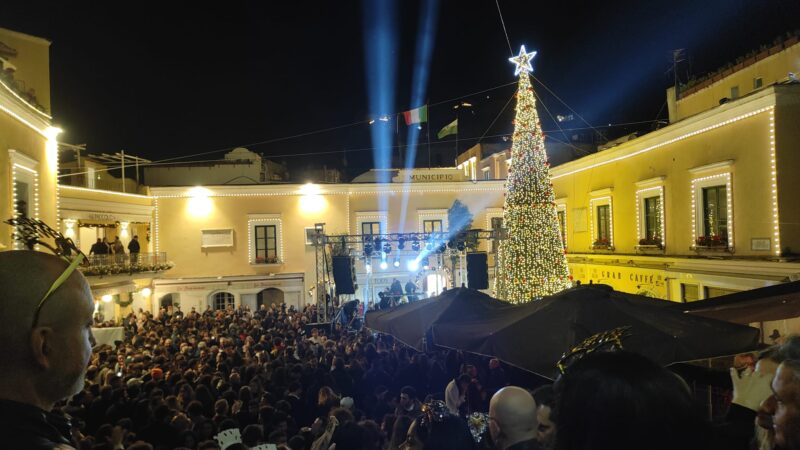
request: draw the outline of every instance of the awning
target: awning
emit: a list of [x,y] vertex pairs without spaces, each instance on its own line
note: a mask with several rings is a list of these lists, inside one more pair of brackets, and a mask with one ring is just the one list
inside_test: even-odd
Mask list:
[[781,320],[800,317],[800,280],[736,293],[690,303],[675,305],[687,313],[743,324],[758,322]]

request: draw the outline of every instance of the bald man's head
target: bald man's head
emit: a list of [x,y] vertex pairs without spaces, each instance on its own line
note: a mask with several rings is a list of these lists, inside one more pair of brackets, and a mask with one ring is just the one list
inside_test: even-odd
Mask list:
[[31,383],[38,383],[37,388],[43,390],[42,395],[56,401],[73,394],[83,383],[83,378],[93,342],[91,327],[93,301],[87,281],[79,271],[75,270],[43,303],[35,328],[33,327],[37,306],[53,284],[69,266],[67,262],[53,255],[31,251],[0,252],[0,284],[2,291],[0,306],[4,312],[0,317],[0,342],[7,358],[7,364],[0,368],[0,378],[7,380],[25,374]]
[[489,411],[490,421],[490,431],[494,440],[500,443],[504,449],[519,442],[535,439],[537,427],[537,417],[536,404],[532,396],[527,390],[514,386],[509,386],[500,390],[491,398]]

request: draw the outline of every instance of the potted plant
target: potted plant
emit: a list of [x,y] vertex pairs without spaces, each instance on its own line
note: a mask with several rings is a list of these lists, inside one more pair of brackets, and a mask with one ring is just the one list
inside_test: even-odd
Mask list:
[[651,237],[647,237],[639,240],[639,247],[653,247],[659,249],[663,249],[663,244],[661,236],[653,236]]
[[594,242],[592,246],[593,249],[609,249],[610,247],[610,240],[607,238],[597,238]]
[[698,236],[696,240],[696,246],[700,248],[716,248],[727,247],[728,243],[727,236],[723,235],[712,235],[708,236]]

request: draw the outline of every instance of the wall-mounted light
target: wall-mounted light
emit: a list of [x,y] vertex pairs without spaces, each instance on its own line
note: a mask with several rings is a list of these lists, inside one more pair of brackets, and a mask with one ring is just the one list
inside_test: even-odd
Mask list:
[[75,236],[75,226],[77,221],[74,219],[66,219],[64,220],[65,230],[65,236],[70,238],[74,238]]
[[206,217],[211,213],[212,207],[212,203],[210,198],[211,192],[207,189],[199,186],[192,188],[189,192],[189,197],[188,210],[189,214],[195,217]]
[[113,296],[110,294],[106,294],[101,297],[102,302],[107,303],[111,302],[113,300]]
[[124,239],[128,238],[129,236],[129,222],[120,222],[120,237]]
[[300,211],[307,214],[317,214],[323,212],[327,207],[327,201],[321,194],[321,190],[318,185],[311,183],[307,183],[301,187],[300,192],[301,196],[300,201]]

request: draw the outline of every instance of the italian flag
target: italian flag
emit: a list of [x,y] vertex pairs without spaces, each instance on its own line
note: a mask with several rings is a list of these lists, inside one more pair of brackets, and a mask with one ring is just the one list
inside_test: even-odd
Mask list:
[[424,105],[418,108],[403,112],[404,117],[406,125],[409,125],[428,121],[428,116],[427,105]]

